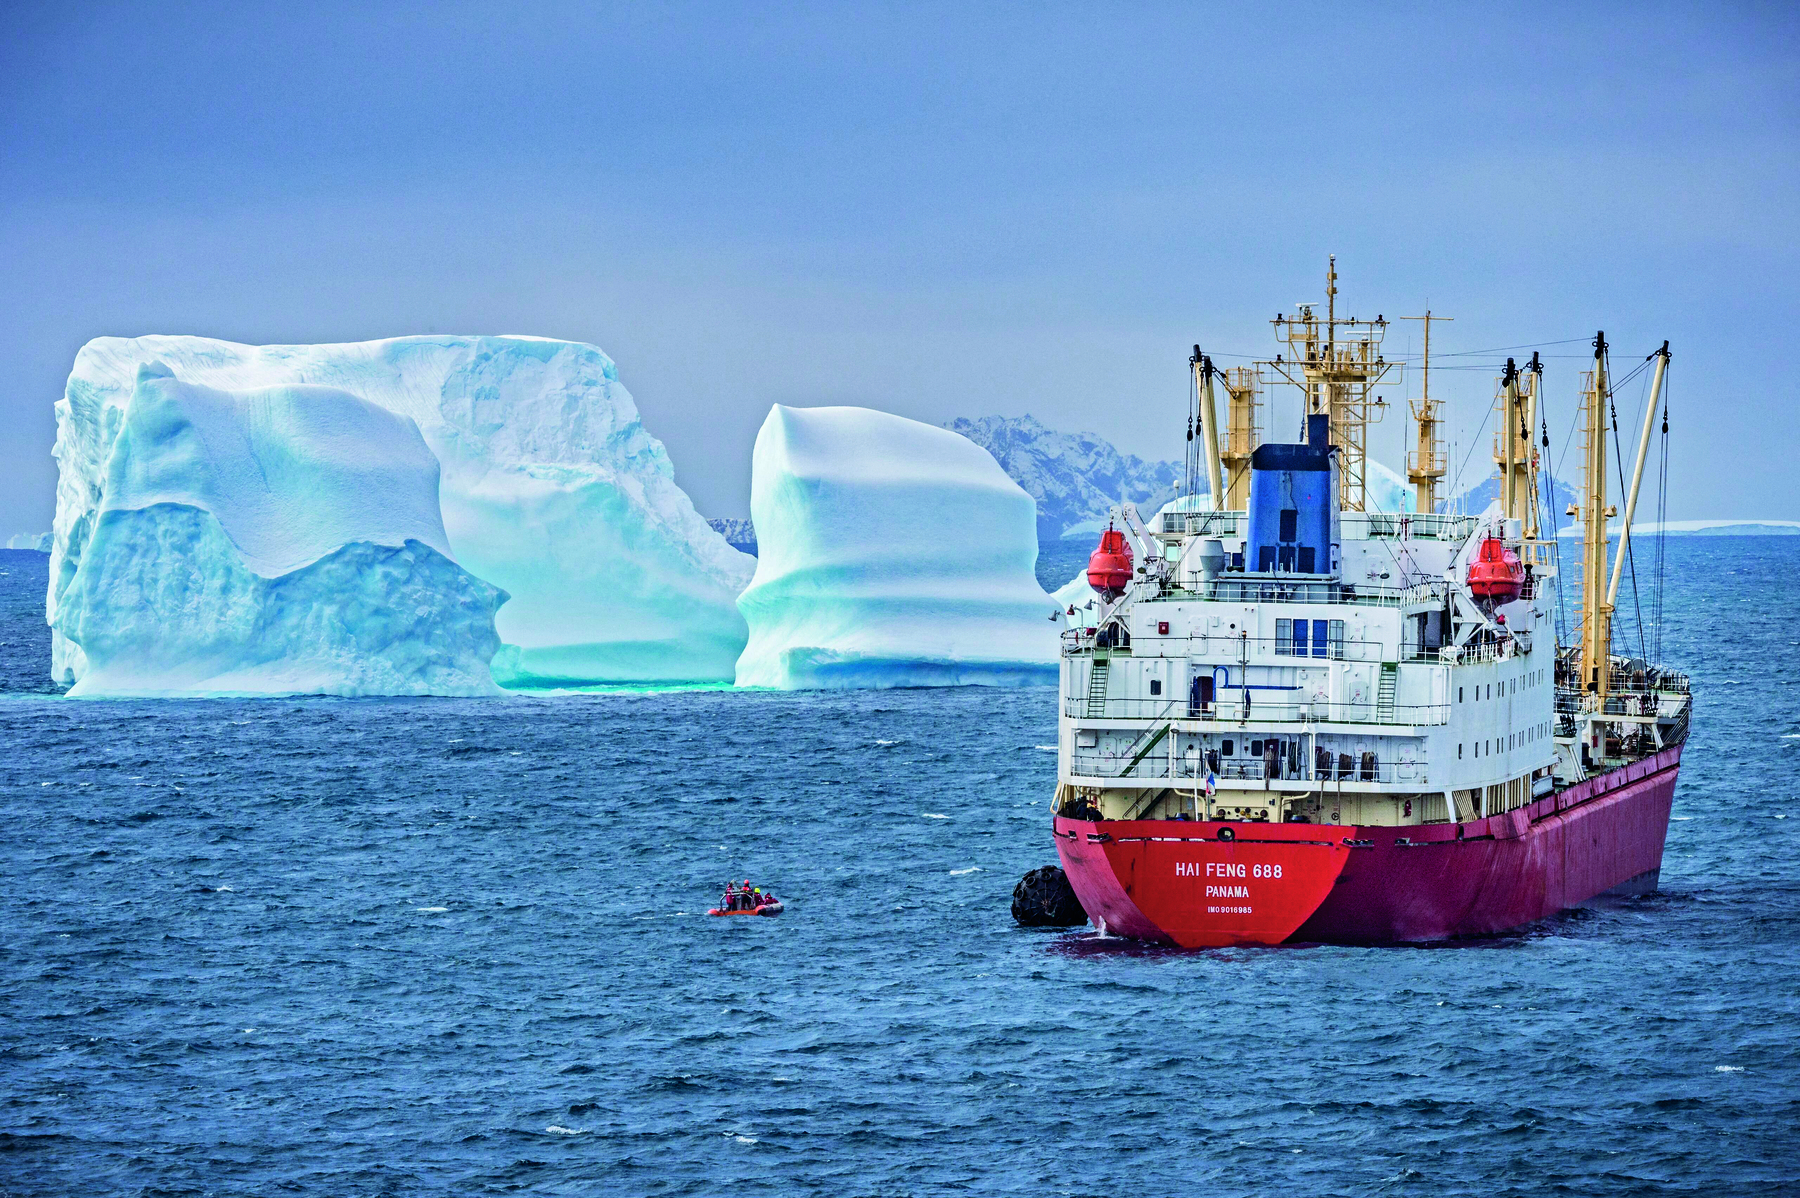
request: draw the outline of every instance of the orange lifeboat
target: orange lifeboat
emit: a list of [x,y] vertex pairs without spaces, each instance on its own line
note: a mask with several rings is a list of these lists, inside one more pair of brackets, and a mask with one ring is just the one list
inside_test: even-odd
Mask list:
[[1133,554],[1123,532],[1110,527],[1101,534],[1099,545],[1090,557],[1087,572],[1089,585],[1104,598],[1109,600],[1122,593],[1130,583],[1133,575]]
[[1476,559],[1469,567],[1468,581],[1471,592],[1479,599],[1498,604],[1510,602],[1518,598],[1523,588],[1524,570],[1517,555],[1497,538],[1489,537],[1482,542]]

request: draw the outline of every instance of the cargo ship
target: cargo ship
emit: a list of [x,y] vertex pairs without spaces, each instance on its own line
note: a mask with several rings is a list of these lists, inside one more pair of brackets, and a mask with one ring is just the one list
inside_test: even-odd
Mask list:
[[[1430,315],[1425,316],[1424,394],[1408,406],[1417,446],[1406,462],[1413,512],[1375,511],[1365,433],[1387,406],[1376,388],[1396,367],[1381,354],[1388,321],[1339,317],[1334,259],[1324,301],[1274,319],[1281,352],[1268,361],[1221,371],[1195,346],[1189,420],[1188,495],[1146,521],[1131,504],[1119,504],[1089,563],[1090,602],[1069,608],[1063,633],[1054,839],[1068,880],[1087,915],[1104,934],[1189,947],[1431,941],[1508,931],[1603,895],[1654,891],[1693,702],[1687,677],[1613,645],[1613,619],[1669,357],[1667,342],[1638,368],[1654,372],[1632,463],[1616,445],[1609,347],[1601,333],[1581,382],[1582,490],[1567,510],[1583,531],[1566,589],[1547,466],[1542,360],[1507,361],[1495,388],[1497,497],[1480,513],[1445,511],[1441,405],[1430,397]],[[1300,440],[1261,442],[1258,425],[1265,384],[1298,389]],[[1608,473],[1631,467],[1616,548],[1609,543]]]

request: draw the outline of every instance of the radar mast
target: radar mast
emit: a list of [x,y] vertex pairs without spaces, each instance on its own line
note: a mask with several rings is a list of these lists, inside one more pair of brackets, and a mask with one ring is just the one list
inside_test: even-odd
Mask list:
[[1366,507],[1366,428],[1385,416],[1386,402],[1378,396],[1371,399],[1371,390],[1393,367],[1381,357],[1380,349],[1387,323],[1379,314],[1373,322],[1335,316],[1336,275],[1334,254],[1329,259],[1327,278],[1327,314],[1321,321],[1313,304],[1301,304],[1296,315],[1279,314],[1272,323],[1289,350],[1265,365],[1304,393],[1306,415],[1328,414],[1331,443],[1339,449],[1339,506],[1342,511],[1362,512]]

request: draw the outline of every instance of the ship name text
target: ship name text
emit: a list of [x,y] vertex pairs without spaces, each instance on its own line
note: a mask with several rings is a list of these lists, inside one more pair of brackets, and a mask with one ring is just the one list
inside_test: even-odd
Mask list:
[[1175,862],[1175,877],[1232,878],[1243,878],[1248,877],[1276,879],[1283,876],[1282,865],[1273,863],[1199,862]]

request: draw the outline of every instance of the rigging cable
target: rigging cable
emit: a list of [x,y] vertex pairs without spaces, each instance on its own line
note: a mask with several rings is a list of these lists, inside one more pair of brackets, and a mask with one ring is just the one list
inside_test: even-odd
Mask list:
[[[1560,527],[1557,545],[1559,568],[1557,592],[1557,623],[1559,631],[1559,647],[1561,643],[1562,630],[1572,630],[1572,623],[1567,615],[1566,606],[1567,598],[1566,591],[1561,582],[1560,567]],[[1572,413],[1570,426],[1561,450],[1552,468],[1553,477],[1560,477],[1561,462],[1565,459],[1582,413],[1582,407],[1578,404]]]
[[[1198,385],[1192,366],[1196,363],[1191,361],[1188,373],[1189,389],[1187,428],[1187,441],[1185,457],[1185,494],[1191,498],[1196,490],[1197,475],[1195,457],[1196,451],[1195,440],[1199,409]],[[1199,347],[1195,346],[1196,360],[1199,355]]]
[[1476,449],[1481,445],[1488,421],[1493,418],[1497,404],[1489,407],[1488,413],[1473,439],[1470,452],[1465,455],[1452,484],[1460,496],[1462,492],[1461,482],[1465,471]]
[[[1640,643],[1640,658],[1646,658],[1648,654],[1644,638],[1644,627],[1635,566],[1635,550],[1631,542],[1629,528],[1623,528],[1622,533],[1622,547],[1626,556],[1626,565],[1631,577],[1635,612]],[[1607,398],[1611,417],[1615,464],[1619,479],[1619,497],[1625,499],[1625,485],[1622,468],[1623,464],[1618,435],[1618,424],[1614,399],[1617,389],[1609,386]],[[1620,386],[1642,371],[1654,354],[1621,381]],[[1608,352],[1608,366],[1610,375],[1610,352]]]
[[1655,598],[1654,602],[1656,655],[1655,664],[1660,665],[1663,659],[1663,641],[1664,593],[1666,562],[1668,466],[1669,433],[1668,412],[1670,383],[1666,364],[1664,368],[1663,405],[1661,432],[1658,508],[1658,533],[1655,558]]
[[[1542,376],[1540,372],[1536,384],[1539,394],[1538,406],[1541,422],[1542,459],[1546,468],[1540,472],[1540,487],[1545,492],[1543,512],[1548,518],[1555,561],[1554,586],[1559,596],[1554,610],[1556,642],[1559,647],[1563,640],[1563,627],[1561,589],[1560,519],[1555,510],[1555,475],[1549,457],[1551,441],[1548,428],[1546,406],[1542,401]],[[1540,525],[1539,538],[1544,535]]]

